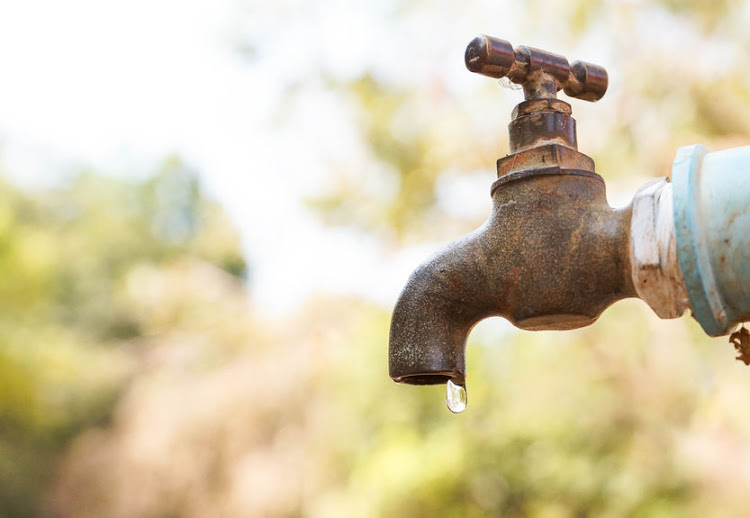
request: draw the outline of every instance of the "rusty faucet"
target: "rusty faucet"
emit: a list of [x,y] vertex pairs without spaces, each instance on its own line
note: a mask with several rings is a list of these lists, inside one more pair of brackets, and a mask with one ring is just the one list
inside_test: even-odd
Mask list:
[[[451,398],[465,398],[465,344],[473,326],[488,316],[501,316],[524,330],[566,330],[590,325],[612,303],[626,297],[642,297],[661,317],[677,317],[689,307],[676,257],[673,233],[656,239],[660,228],[674,229],[674,222],[664,209],[671,209],[671,187],[666,179],[650,182],[637,192],[634,205],[615,210],[607,204],[604,182],[590,157],[578,151],[575,124],[570,105],[556,97],[561,89],[569,96],[593,102],[602,98],[609,84],[606,70],[599,66],[578,61],[571,64],[562,56],[526,46],[512,47],[509,42],[483,35],[469,42],[464,58],[469,71],[495,78],[506,78],[522,86],[526,99],[515,107],[509,127],[510,153],[497,161],[497,180],[491,185],[492,213],[480,228],[443,248],[417,268],[410,277],[394,309],[390,331],[389,374],[395,382],[422,385],[448,382],[448,403],[453,411],[462,411],[465,399],[451,406]],[[635,224],[639,229],[635,237],[630,234]],[[641,208],[634,219],[634,206]]]

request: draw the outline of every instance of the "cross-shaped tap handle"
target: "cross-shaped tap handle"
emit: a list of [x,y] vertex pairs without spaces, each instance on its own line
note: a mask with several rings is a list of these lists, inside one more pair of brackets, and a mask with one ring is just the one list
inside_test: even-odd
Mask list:
[[470,71],[495,78],[507,77],[510,81],[523,85],[526,100],[554,98],[559,90],[563,90],[569,96],[593,102],[602,98],[607,90],[608,78],[606,70],[601,66],[579,61],[569,64],[567,59],[560,55],[526,46],[513,47],[508,41],[482,35],[473,39],[466,48],[465,57],[466,66]]

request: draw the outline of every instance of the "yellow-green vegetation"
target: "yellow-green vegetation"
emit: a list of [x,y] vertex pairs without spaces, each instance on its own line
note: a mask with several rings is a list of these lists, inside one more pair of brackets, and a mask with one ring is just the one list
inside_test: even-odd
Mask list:
[[[0,188],[3,200],[0,217],[0,364],[0,516],[35,516],[63,449],[85,428],[105,424],[111,419],[115,402],[131,378],[140,372],[139,363],[150,337],[176,325],[158,308],[150,308],[127,298],[135,283],[140,294],[162,291],[163,275],[148,277],[147,273],[194,263],[208,265],[232,278],[245,275],[245,266],[238,249],[237,238],[218,207],[201,196],[196,177],[178,161],[170,160],[148,181],[133,183],[83,173],[64,186],[42,192],[21,192],[4,183]],[[206,350],[206,354],[219,355],[218,350]]]

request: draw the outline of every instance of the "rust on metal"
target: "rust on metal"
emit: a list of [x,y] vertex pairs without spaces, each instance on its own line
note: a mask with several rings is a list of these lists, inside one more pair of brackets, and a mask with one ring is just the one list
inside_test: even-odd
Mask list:
[[750,365],[750,332],[742,325],[739,330],[736,331],[730,335],[730,343],[733,344],[738,354],[736,358],[738,361],[742,361],[746,365]]
[[520,46],[515,49],[507,41],[484,35],[480,35],[470,42],[465,53],[465,64],[470,71],[498,79],[508,77],[511,81],[523,86],[527,100],[554,98],[557,91],[562,90],[569,96],[589,101],[600,100],[606,92],[608,84],[608,75],[603,67],[589,63],[577,61],[570,64],[566,58],[557,54],[530,47]]

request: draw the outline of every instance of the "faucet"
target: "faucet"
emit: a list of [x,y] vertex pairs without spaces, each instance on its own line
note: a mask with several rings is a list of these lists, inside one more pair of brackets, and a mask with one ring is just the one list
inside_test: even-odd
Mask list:
[[[567,330],[591,325],[608,306],[623,298],[640,297],[662,318],[677,318],[690,308],[709,335],[727,334],[742,320],[750,319],[750,289],[739,290],[725,277],[724,299],[717,295],[701,320],[696,314],[697,307],[721,285],[722,273],[711,274],[712,262],[719,263],[717,250],[703,242],[703,252],[694,242],[706,240],[694,212],[684,207],[703,203],[695,197],[706,190],[677,187],[695,183],[705,165],[721,168],[700,146],[680,149],[672,174],[680,196],[673,196],[673,186],[668,178],[654,179],[638,189],[630,206],[615,210],[607,204],[604,179],[596,173],[593,159],[578,151],[575,122],[570,105],[556,97],[561,90],[571,97],[594,102],[604,97],[609,80],[605,68],[578,60],[570,64],[564,56],[525,46],[515,47],[501,39],[481,35],[470,42],[465,53],[465,65],[472,72],[498,79],[505,78],[523,87],[525,100],[514,108],[509,128],[509,154],[497,160],[497,178],[491,186],[492,212],[482,227],[451,243],[421,264],[411,275],[394,308],[389,338],[389,374],[395,382],[420,385],[447,383],[449,408],[459,412],[465,407],[465,345],[472,327],[487,317],[502,316],[522,330]],[[743,271],[750,283],[750,230],[750,204],[735,194],[746,225],[732,246],[740,249],[733,275]],[[750,146],[732,159],[750,165]],[[725,311],[719,324],[709,314],[720,316]],[[744,173],[742,182],[750,183],[750,175]]]

